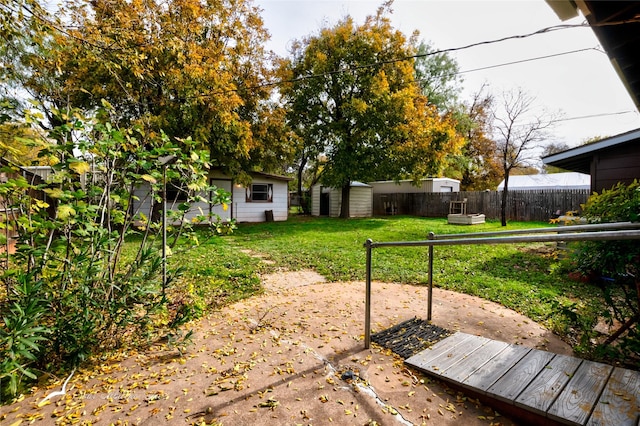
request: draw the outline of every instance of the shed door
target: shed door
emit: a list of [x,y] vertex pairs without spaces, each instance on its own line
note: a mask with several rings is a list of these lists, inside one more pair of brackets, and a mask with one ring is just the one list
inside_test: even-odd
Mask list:
[[328,216],[330,212],[330,196],[329,192],[325,192],[327,193],[321,191],[320,196],[320,216]]

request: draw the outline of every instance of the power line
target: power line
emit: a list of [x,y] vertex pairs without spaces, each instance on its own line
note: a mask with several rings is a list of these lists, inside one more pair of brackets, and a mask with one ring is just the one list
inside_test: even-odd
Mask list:
[[568,51],[552,54],[530,58],[521,60],[503,63],[467,70],[457,72],[451,75],[456,75],[461,74],[479,71],[496,68],[504,66],[514,65],[528,62],[562,56],[577,53],[593,50],[602,53],[602,51],[596,47],[592,47],[590,48],[585,48]]
[[[530,33],[513,35],[490,40],[481,41],[465,45],[397,58],[349,67],[327,72],[302,76],[291,79],[260,83],[260,84],[243,86],[245,90],[257,89],[290,83],[294,83],[310,79],[328,77],[333,75],[356,71],[409,60],[468,49],[479,46],[498,43],[510,40],[521,39],[561,30],[586,27],[619,25],[640,22],[640,18],[628,20],[611,22],[589,25],[586,21],[579,24],[564,24],[546,27]],[[576,50],[510,62],[457,72],[454,75],[511,65],[571,54],[589,50],[601,51],[596,48],[585,48]],[[40,21],[50,25],[57,30],[81,42],[100,49],[113,50],[112,46],[99,46],[84,39],[71,34],[39,14],[23,6],[27,12]],[[191,98],[202,98],[224,93],[237,92],[240,88],[235,88],[195,96]]]
[[596,118],[610,116],[620,115],[632,113],[636,113],[636,111],[630,110],[626,111],[624,111],[605,113],[594,114],[581,116],[572,117],[568,118],[563,118],[550,121],[552,122],[559,122],[576,120],[592,118]]
[[473,43],[467,45],[439,50],[397,58],[382,61],[378,61],[367,64],[349,67],[317,74],[312,74],[291,79],[272,82],[266,82],[259,85],[251,86],[247,86],[247,88],[259,88],[297,82],[317,78],[328,77],[332,75],[358,71],[364,69],[425,57],[467,49],[484,45],[497,43],[509,40],[526,38],[545,33],[566,29],[588,27],[587,23],[579,24],[565,24],[548,27],[535,31],[531,33],[515,35]]

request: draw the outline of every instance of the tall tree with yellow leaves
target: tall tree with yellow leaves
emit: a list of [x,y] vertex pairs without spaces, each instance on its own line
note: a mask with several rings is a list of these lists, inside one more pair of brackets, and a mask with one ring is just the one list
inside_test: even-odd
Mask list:
[[[113,106],[117,124],[142,128],[149,141],[156,139],[162,129],[176,144],[188,136],[210,150],[213,164],[235,174],[260,162],[260,158],[249,158],[272,150],[287,152],[281,140],[268,142],[276,145],[267,150],[262,147],[263,140],[255,135],[264,133],[264,123],[277,116],[269,102],[271,88],[263,84],[269,77],[270,56],[263,47],[268,36],[257,8],[248,0],[132,0],[72,0],[63,3],[56,12],[56,18],[40,13],[31,17],[47,24],[48,36],[38,41],[36,48],[23,52],[21,61],[29,69],[20,76],[22,85],[48,110],[63,110],[73,107],[90,111],[100,106],[103,99]],[[49,120],[53,120],[57,114],[48,114]]]
[[456,133],[453,120],[447,116],[442,116],[423,94],[415,78],[414,59],[416,40],[392,28],[387,12],[389,8],[385,5],[358,26],[349,15],[332,27],[322,28],[318,34],[306,38],[293,45],[290,59],[283,64],[281,74],[288,82],[281,87],[284,102],[289,111],[288,120],[311,155],[322,154],[325,159],[321,180],[324,185],[342,189],[341,218],[350,217],[349,204],[350,184],[354,181],[372,181],[382,179],[415,179],[438,174],[447,155],[459,149],[463,139]]

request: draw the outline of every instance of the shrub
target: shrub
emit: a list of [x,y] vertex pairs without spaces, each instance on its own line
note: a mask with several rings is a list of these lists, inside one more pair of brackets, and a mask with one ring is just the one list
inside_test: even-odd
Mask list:
[[[572,258],[577,268],[583,275],[597,278],[607,304],[600,315],[610,324],[618,323],[623,325],[606,340],[605,344],[596,350],[605,352],[614,351],[622,351],[622,356],[631,359],[640,356],[640,333],[637,326],[637,322],[640,316],[640,245],[636,239],[628,241],[592,241],[576,244]],[[640,220],[640,183],[636,180],[629,185],[617,184],[613,188],[591,196],[583,207],[583,216],[591,223],[601,223],[627,221],[636,222]],[[614,348],[605,346],[622,336]]]
[[[199,193],[213,193],[213,203],[228,203],[228,193],[208,185],[206,154],[191,148],[187,154],[173,146],[165,135],[150,137],[134,129],[117,129],[104,119],[89,120],[76,114],[61,114],[59,118],[65,123],[49,135],[57,141],[39,152],[52,164],[52,175],[43,182],[30,182],[20,175],[0,185],[0,196],[8,208],[16,214],[3,221],[4,230],[18,234],[17,252],[8,259],[0,278],[7,295],[0,302],[0,393],[15,394],[24,378],[35,378],[37,370],[54,370],[77,365],[93,353],[157,335],[169,333],[191,316],[192,307],[184,307],[172,300],[169,290],[180,270],[169,270],[164,277],[159,222],[150,218],[162,203],[164,177],[178,184],[187,195],[186,199],[170,217],[178,221],[168,231],[172,241],[197,240],[189,222],[183,220],[193,201],[202,200]],[[144,183],[150,186],[151,213],[134,211],[135,189]],[[174,154],[178,161],[164,169],[158,162],[159,156]],[[124,247],[128,239],[135,242],[135,247]],[[105,110],[95,116],[108,117],[109,110]],[[183,143],[189,148],[190,140]],[[16,172],[9,167],[6,172]]]

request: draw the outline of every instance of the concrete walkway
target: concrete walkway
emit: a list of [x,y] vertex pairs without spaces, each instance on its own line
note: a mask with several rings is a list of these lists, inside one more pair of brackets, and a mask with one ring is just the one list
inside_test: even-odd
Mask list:
[[[11,425],[22,419],[22,425],[41,418],[40,424],[176,424],[279,425],[364,425],[464,424],[468,425],[515,424],[487,407],[405,366],[402,359],[374,345],[370,350],[364,350],[364,282],[324,283],[322,277],[310,272],[284,272],[263,277],[266,293],[225,308],[196,323],[193,343],[180,354],[177,350],[159,346],[143,353],[131,351],[78,370],[69,381],[65,394],[42,402],[51,392],[59,391],[66,377],[61,377],[41,386],[18,402],[0,407],[0,423]],[[517,313],[481,299],[436,289],[434,296],[433,323],[442,327],[529,347],[570,354],[570,348],[548,331]],[[406,285],[374,283],[372,299],[372,330],[381,330],[415,316],[426,317],[426,288]]]

